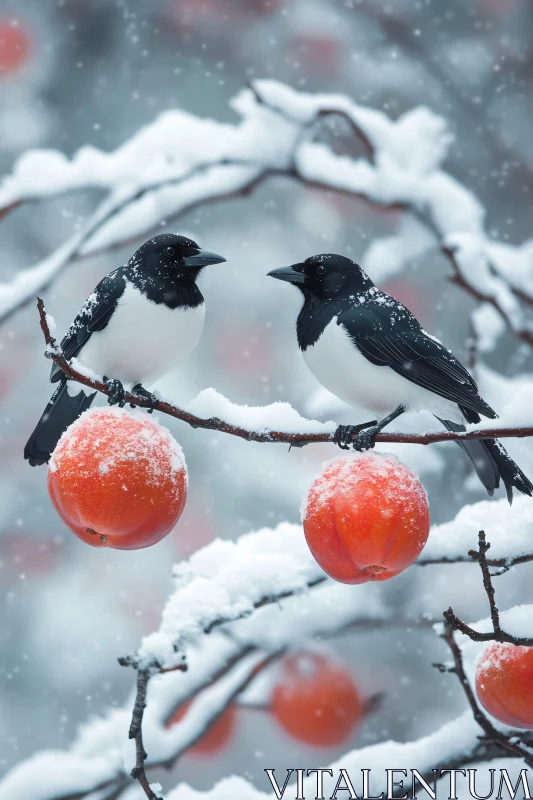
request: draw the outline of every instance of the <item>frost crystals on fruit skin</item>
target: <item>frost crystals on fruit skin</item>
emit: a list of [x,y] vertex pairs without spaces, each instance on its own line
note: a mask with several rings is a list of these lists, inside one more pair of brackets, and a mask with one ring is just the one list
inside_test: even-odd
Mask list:
[[325,465],[312,484],[302,510],[303,528],[308,545],[317,562],[328,575],[338,581],[353,584],[390,579],[410,566],[420,554],[428,538],[430,522],[427,495],[414,472],[394,456],[373,452],[335,459]]
[[90,546],[123,549],[138,549],[155,544],[171,532],[183,511],[187,493],[187,471],[181,448],[166,429],[144,413],[108,408],[97,408],[86,412],[63,434],[51,458],[48,479],[49,494],[58,514],[77,536]]
[[494,643],[483,651],[477,666],[475,684],[478,700],[486,711],[502,723],[518,729],[533,730],[533,648],[509,643]]

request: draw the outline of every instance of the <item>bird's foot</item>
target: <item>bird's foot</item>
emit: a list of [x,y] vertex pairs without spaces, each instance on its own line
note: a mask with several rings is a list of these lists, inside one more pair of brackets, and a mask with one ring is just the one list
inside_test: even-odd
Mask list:
[[108,396],[108,405],[117,405],[121,408],[125,406],[126,403],[125,398],[125,392],[122,382],[116,379],[108,379],[104,377],[104,381],[110,392]]
[[[150,392],[143,387],[142,384],[139,383],[132,387],[132,393],[147,399],[151,403],[148,409],[148,413],[152,414],[157,403],[157,399],[155,395]],[[135,404],[130,403],[130,407],[134,408]]]
[[376,419],[368,422],[357,425],[339,425],[337,428],[333,437],[333,441],[338,445],[340,449],[349,450],[353,437],[359,435],[361,431],[376,424]]
[[367,429],[359,432],[353,444],[354,451],[362,452],[373,449],[375,446],[375,438],[381,429],[378,425],[372,425]]
[[402,403],[397,408],[385,417],[377,424],[375,420],[368,425],[364,426],[366,430],[361,430],[358,434],[352,446],[356,451],[361,452],[375,448],[375,437],[391,422],[396,419],[405,412],[406,408]]

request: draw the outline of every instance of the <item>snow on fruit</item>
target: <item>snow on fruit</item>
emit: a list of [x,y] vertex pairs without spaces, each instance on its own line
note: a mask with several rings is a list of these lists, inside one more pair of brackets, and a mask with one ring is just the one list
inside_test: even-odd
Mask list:
[[360,724],[364,716],[364,704],[351,676],[344,667],[320,654],[314,653],[298,653],[285,658],[281,665],[281,674],[278,682],[274,688],[271,700],[271,710],[276,720],[287,733],[301,742],[320,747],[338,746],[346,742],[353,734]]
[[329,576],[343,583],[355,584],[373,580],[381,581],[389,579],[403,571],[415,561],[427,541],[430,525],[429,507],[425,491],[413,471],[395,457],[372,452],[334,459],[326,465],[311,486],[302,514],[304,531],[308,545],[316,561]]
[[524,729],[533,729],[533,648],[505,643],[495,643],[485,650],[477,666],[475,685],[478,698],[484,709],[499,721],[515,728]]
[[[228,747],[235,732],[236,722],[236,707],[232,705],[226,708],[220,716],[196,742],[196,743],[187,750],[189,754],[201,756],[212,756]],[[171,728],[183,719],[192,701],[188,701],[178,708],[175,711],[166,724],[166,728]]]
[[185,506],[187,491],[187,469],[181,448],[167,430],[141,412],[127,412],[121,409],[98,408],[86,412],[63,434],[50,460],[48,475],[48,492],[57,512],[69,528],[83,541],[96,547],[105,546],[121,549],[139,549],[153,545],[165,537],[176,524]]

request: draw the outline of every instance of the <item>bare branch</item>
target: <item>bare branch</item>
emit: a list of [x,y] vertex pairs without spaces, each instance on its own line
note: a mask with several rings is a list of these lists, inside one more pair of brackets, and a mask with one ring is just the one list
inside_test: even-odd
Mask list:
[[489,601],[492,625],[492,631],[484,633],[473,629],[457,617],[451,607],[444,613],[444,617],[451,630],[458,630],[472,640],[478,642],[492,641],[525,646],[533,646],[533,637],[516,637],[501,629],[499,611],[495,599],[495,592],[490,571],[490,565],[487,555],[490,545],[486,540],[484,531],[479,531],[478,550],[470,550],[468,556],[479,563],[483,579],[483,585]]
[[150,675],[148,671],[139,670],[137,676],[137,690],[132,715],[132,719],[128,737],[135,740],[136,752],[136,764],[131,773],[132,778],[137,779],[149,800],[164,800],[156,796],[150,787],[145,770],[145,762],[147,758],[147,754],[144,748],[143,741],[142,725],[144,712],[146,705],[146,700],[147,688]]
[[[526,563],[533,561],[533,552],[510,558],[487,558],[486,562],[489,567],[501,568],[501,572],[493,573],[493,577],[501,575],[508,571],[511,567]],[[449,558],[444,557],[440,558],[426,558],[423,553],[415,563],[418,566],[427,566],[441,564],[448,564],[471,563],[471,557],[464,556]]]

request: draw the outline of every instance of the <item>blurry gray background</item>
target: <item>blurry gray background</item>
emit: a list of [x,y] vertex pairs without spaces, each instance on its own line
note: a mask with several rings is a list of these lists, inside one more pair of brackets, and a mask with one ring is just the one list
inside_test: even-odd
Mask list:
[[[197,114],[233,121],[227,100],[251,77],[273,77],[300,89],[341,92],[393,116],[421,103],[447,118],[456,138],[445,167],[474,191],[488,208],[489,232],[517,244],[531,235],[533,156],[531,85],[533,78],[533,5],[527,0],[416,1],[334,0],[16,0],[0,0],[0,158],[2,175],[27,147],[54,147],[69,155],[86,142],[106,150],[115,148],[163,110],[179,106]],[[283,445],[255,445],[163,420],[184,448],[191,476],[188,505],[176,530],[155,548],[135,553],[90,549],[65,529],[48,500],[45,469],[30,469],[22,458],[22,448],[51,391],[36,310],[29,306],[0,328],[0,774],[39,748],[67,747],[81,721],[125,700],[134,676],[115,661],[157,625],[162,604],[170,589],[171,564],[217,536],[228,538],[285,519],[297,522],[302,494],[322,461],[336,454],[325,446],[288,451]],[[229,264],[207,269],[200,282],[209,306],[203,339],[186,370],[161,387],[169,395],[186,398],[211,385],[238,403],[262,404],[287,399],[304,415],[318,387],[300,360],[293,331],[298,295],[265,278],[266,271],[322,251],[339,251],[360,260],[372,238],[395,233],[402,219],[399,212],[376,210],[361,201],[305,188],[280,177],[262,186],[251,196],[200,208],[179,221],[179,230],[226,256]],[[444,654],[432,633],[414,628],[356,634],[331,644],[365,692],[387,691],[385,706],[368,721],[353,743],[363,744],[389,737],[408,739],[427,732],[461,708],[464,701],[453,680],[436,674],[430,663]],[[241,710],[237,735],[229,751],[201,766],[188,755],[180,762],[176,776],[202,789],[232,771],[255,779],[268,767],[331,761],[338,751],[316,755],[286,738],[263,711]],[[82,193],[20,208],[0,223],[0,278],[5,279],[49,254],[93,208],[98,197]],[[382,285],[409,306],[427,328],[464,358],[471,301],[447,281],[448,262],[437,252]],[[413,569],[382,590],[395,607],[437,615],[450,604],[473,620],[485,612],[479,574],[470,567]],[[433,448],[421,475],[430,495],[433,521],[449,520],[465,502],[484,499],[477,485],[464,486],[469,468],[456,447]],[[130,256],[132,247],[73,264],[44,296],[62,332],[99,279]],[[488,364],[506,375],[531,370],[531,355],[506,335]],[[525,566],[498,581],[502,607],[521,597],[533,571]],[[339,129],[336,141],[339,151],[358,154],[357,145]],[[526,443],[509,448],[525,459]]]

